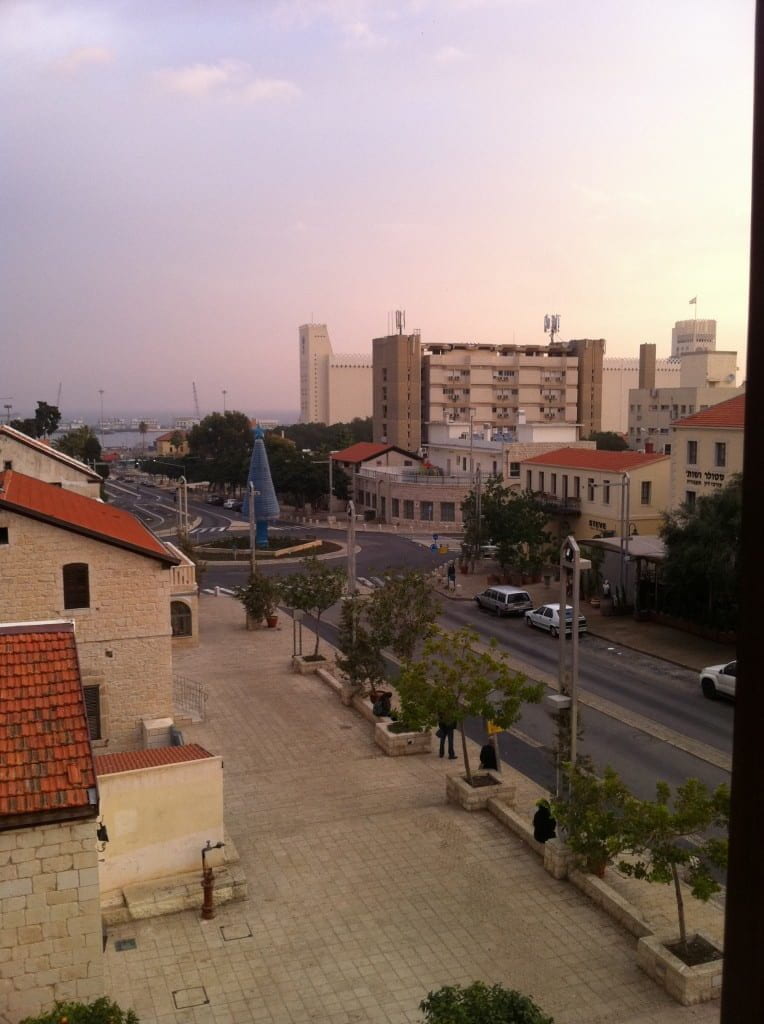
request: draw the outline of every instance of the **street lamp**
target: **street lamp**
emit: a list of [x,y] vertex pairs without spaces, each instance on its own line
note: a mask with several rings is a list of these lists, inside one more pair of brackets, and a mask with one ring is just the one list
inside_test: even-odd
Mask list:
[[223,409],[223,413],[225,416],[226,410],[226,403],[227,389],[222,389]]
[[256,490],[252,481],[248,481],[248,488],[249,492],[248,509],[249,531],[250,555],[250,571],[253,576],[257,571],[256,554],[255,510],[255,497],[260,495],[260,492]]
[[[566,538],[560,549],[559,654],[559,680],[560,692],[570,698],[570,763],[575,766],[577,758],[579,649],[580,581],[580,572],[591,568],[591,560],[581,558],[580,549],[575,537],[571,535]],[[567,627],[567,597],[569,574],[572,575],[572,619],[571,626],[572,654],[570,670],[568,666],[566,641]]]
[[188,488],[186,476],[182,475],[178,478],[180,486],[177,492],[179,496],[177,502],[178,524],[179,535],[184,541],[188,540]]
[[100,422],[101,444],[103,447],[104,443],[104,408],[103,403],[104,389],[99,389],[98,393],[100,397]]

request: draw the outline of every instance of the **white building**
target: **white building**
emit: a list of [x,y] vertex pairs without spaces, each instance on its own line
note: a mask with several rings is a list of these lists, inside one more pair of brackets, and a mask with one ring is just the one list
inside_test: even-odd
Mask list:
[[328,424],[347,422],[357,417],[365,418],[372,414],[372,356],[360,354],[334,354],[326,324],[306,324],[299,327],[300,380],[300,422],[318,422]]
[[[602,386],[602,430],[625,435],[628,430],[628,418],[629,392],[639,387],[639,357],[605,357],[603,363]],[[655,386],[660,388],[679,386],[680,368],[679,359],[663,358],[655,360]]]
[[676,358],[696,351],[711,352],[716,350],[716,333],[717,321],[712,319],[692,319],[675,322],[672,332],[671,355]]

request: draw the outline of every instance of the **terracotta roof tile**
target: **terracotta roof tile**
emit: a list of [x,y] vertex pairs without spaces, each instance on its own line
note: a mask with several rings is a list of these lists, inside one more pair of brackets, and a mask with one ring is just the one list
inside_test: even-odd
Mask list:
[[214,756],[197,743],[183,746],[151,748],[133,751],[100,755],[95,757],[95,766],[98,776],[186,762],[210,758]]
[[335,461],[341,462],[360,463],[379,456],[390,451],[396,451],[412,458],[419,458],[414,454],[410,453],[394,445],[385,443],[358,442],[345,449],[332,453],[330,457]]
[[673,422],[672,426],[732,429],[743,430],[745,422],[745,394],[741,394]]
[[0,472],[0,507],[50,523],[159,560],[174,565],[180,561],[138,520],[127,511],[14,471]]
[[659,453],[644,453],[626,450],[618,452],[590,449],[568,448],[554,450],[522,461],[525,465],[544,465],[615,472],[627,472],[651,464],[669,460],[670,456]]
[[47,812],[64,808],[82,812],[92,805],[87,789],[96,785],[96,780],[73,628],[71,622],[0,625],[0,819],[10,815]]

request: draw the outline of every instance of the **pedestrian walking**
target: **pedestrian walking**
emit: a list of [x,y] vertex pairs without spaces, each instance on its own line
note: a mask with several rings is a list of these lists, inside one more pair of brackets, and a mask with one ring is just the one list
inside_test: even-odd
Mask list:
[[552,816],[549,802],[545,799],[537,800],[537,810],[533,818],[534,838],[539,842],[544,843],[549,840],[556,837],[556,819]]
[[456,723],[452,721],[448,721],[440,719],[438,725],[438,729],[436,734],[440,740],[440,744],[439,757],[444,757],[446,741],[448,742],[448,753],[449,759],[455,759],[456,755],[454,751],[454,734]]
[[451,562],[448,567],[447,572],[448,590],[456,590],[456,570],[455,563]]

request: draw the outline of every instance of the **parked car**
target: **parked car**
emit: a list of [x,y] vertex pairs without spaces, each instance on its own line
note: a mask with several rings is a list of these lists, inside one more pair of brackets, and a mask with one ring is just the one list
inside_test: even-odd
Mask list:
[[205,499],[205,503],[210,505],[221,506],[223,505],[225,499],[222,495],[214,494],[210,494]]
[[232,510],[241,511],[243,502],[242,503],[242,499],[232,498],[227,498],[223,503],[223,507],[227,509]]
[[491,587],[476,595],[475,600],[479,607],[492,611],[498,616],[515,614],[519,615],[533,608],[533,602],[528,592],[517,587],[500,585]]
[[701,671],[699,677],[702,694],[709,699],[715,699],[721,694],[734,697],[736,688],[736,659],[728,663],[706,667]]
[[[559,636],[560,628],[560,603],[549,603],[525,613],[526,625],[546,630],[554,637]],[[565,629],[566,635],[572,633],[573,617],[573,610],[571,606],[566,605],[565,613],[566,623]],[[584,615],[579,615],[579,634],[587,632],[587,623]]]

